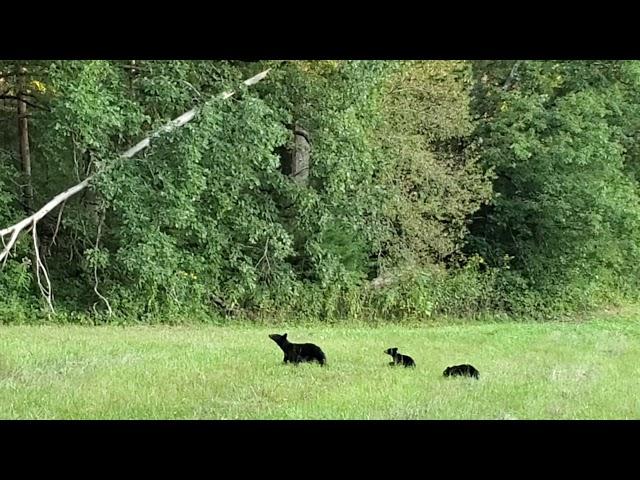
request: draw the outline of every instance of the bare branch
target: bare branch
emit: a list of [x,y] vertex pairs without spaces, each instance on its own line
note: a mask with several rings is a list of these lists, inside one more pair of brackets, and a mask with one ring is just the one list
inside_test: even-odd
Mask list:
[[44,106],[35,104],[19,96],[11,95],[0,95],[0,99],[5,100],[13,100],[20,101],[30,106],[38,109],[42,109],[47,111],[51,111],[49,108]]
[[[52,312],[56,313],[55,312],[52,301],[52,289],[49,277],[46,269],[40,257],[39,250],[36,225],[36,221],[34,221],[32,230],[33,234],[34,247],[36,260],[36,272],[38,285],[42,294],[45,298]],[[41,269],[44,276],[47,284],[46,288],[42,285],[40,273]]]
[[196,93],[198,97],[201,97],[202,95],[191,83],[185,80],[181,80],[181,82],[186,84],[187,85]]
[[[4,237],[0,236],[0,240],[2,243],[3,248],[6,248],[6,244],[4,240]],[[7,258],[6,256],[3,260],[2,267],[3,267],[3,269],[6,264]]]
[[97,265],[98,264],[94,265],[94,281],[95,279],[94,290],[95,292],[105,303],[109,312],[109,316],[112,316],[113,314],[112,308],[107,298],[102,295],[98,290],[98,282],[97,269]]
[[13,230],[8,230],[7,234],[11,232],[11,236],[6,244],[4,240],[4,235],[0,231],[0,236],[2,239],[3,247],[4,247],[2,255],[0,255],[0,260],[3,260],[3,267],[6,262],[6,260],[11,249],[15,243],[20,232],[24,229],[26,225],[19,228],[17,227]]
[[56,196],[35,213],[10,227],[0,230],[0,236],[4,237],[11,234],[10,238],[4,249],[0,254],[0,260],[4,260],[15,243],[19,234],[28,227],[36,223],[63,202],[88,186],[91,179],[91,176],[82,182]]
[[55,243],[60,224],[63,211],[66,201],[63,201],[60,208],[58,217],[55,229],[52,240],[52,245],[55,245]]
[[[109,312],[109,316],[113,316],[113,311],[107,298],[102,295],[98,290],[98,278],[97,271],[98,265],[96,261],[94,264],[94,290],[98,297],[104,301],[106,305]],[[102,226],[104,222],[106,213],[104,207],[104,202],[102,208],[102,213],[100,221],[98,227],[96,239],[94,247],[96,251],[98,250],[101,233]],[[94,306],[94,312],[95,310],[95,304]]]
[[30,73],[25,71],[23,72],[9,72],[1,73],[0,75],[0,79],[2,79],[15,76],[25,76],[30,75]]
[[266,259],[267,265],[269,268],[270,269],[268,258],[267,253],[268,255],[268,250],[269,238],[266,239],[265,245],[264,252],[262,256],[257,263],[255,267],[256,269],[262,262],[262,261]]
[[[158,131],[143,140],[125,152],[122,156],[124,158],[131,158],[140,151],[148,147],[152,138],[160,136],[184,125],[193,119],[200,107],[195,107],[195,108],[183,114],[159,129]],[[247,86],[253,85],[265,78],[271,69],[268,69],[243,82]],[[221,99],[226,99],[232,96],[237,92],[234,91],[228,91],[221,94]]]
[[77,180],[80,181],[79,168],[79,166],[77,156],[77,150],[75,140],[75,135],[73,132],[71,136],[72,140],[72,150],[73,154],[74,168]]

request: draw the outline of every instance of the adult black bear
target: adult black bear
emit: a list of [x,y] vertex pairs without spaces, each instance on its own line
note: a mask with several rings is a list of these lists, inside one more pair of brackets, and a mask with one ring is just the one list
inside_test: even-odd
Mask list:
[[284,351],[284,363],[290,362],[296,364],[302,362],[308,362],[317,361],[323,366],[326,362],[326,357],[323,351],[317,345],[309,343],[301,344],[290,343],[287,339],[287,332],[283,335],[275,334],[270,334],[269,337]]
[[464,365],[459,365],[447,367],[443,373],[443,376],[447,377],[452,376],[466,376],[475,378],[479,380],[479,372],[476,368],[471,365],[467,364],[462,364]]
[[413,359],[409,356],[397,353],[398,348],[394,347],[395,348],[390,348],[384,351],[384,353],[388,354],[393,357],[393,362],[389,363],[389,365],[402,365],[405,367],[415,367],[416,365]]

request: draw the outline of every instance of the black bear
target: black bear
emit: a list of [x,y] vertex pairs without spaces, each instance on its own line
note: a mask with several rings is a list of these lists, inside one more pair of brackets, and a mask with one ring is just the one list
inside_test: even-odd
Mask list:
[[415,367],[416,365],[413,359],[409,356],[397,353],[398,348],[394,347],[395,348],[389,348],[383,352],[393,357],[393,362],[390,362],[389,365],[402,365],[406,367]]
[[447,377],[452,376],[466,376],[475,378],[479,380],[479,372],[476,368],[471,365],[467,364],[462,364],[464,365],[459,365],[447,367],[443,373],[443,376]]
[[296,364],[302,362],[308,362],[317,361],[323,366],[326,362],[326,357],[321,348],[314,344],[309,343],[301,344],[290,343],[287,339],[287,332],[283,335],[275,334],[270,334],[269,337],[284,351],[284,363],[290,362]]

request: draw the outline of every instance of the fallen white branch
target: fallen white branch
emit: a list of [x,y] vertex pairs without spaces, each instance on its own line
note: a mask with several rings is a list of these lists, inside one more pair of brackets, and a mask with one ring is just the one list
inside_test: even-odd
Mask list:
[[2,261],[8,256],[20,233],[29,226],[36,223],[54,209],[61,203],[82,190],[87,187],[92,177],[89,177],[80,183],[56,196],[35,213],[10,227],[0,230],[0,237],[5,237],[11,233],[11,236],[6,244],[4,249],[0,255],[0,261]]
[[[81,182],[65,191],[57,195],[47,203],[39,210],[32,215],[13,225],[4,229],[0,230],[0,235],[4,248],[0,255],[0,262],[4,262],[9,255],[20,233],[31,224],[35,227],[36,223],[59,205],[87,187],[95,175],[94,173]],[[148,147],[152,139],[180,127],[184,125],[193,119],[200,107],[196,107],[173,120],[148,137],[143,140],[122,154],[121,157],[126,159],[131,158],[139,152]],[[271,69],[268,69],[244,81],[244,85],[249,86],[256,84],[267,76]],[[228,91],[221,94],[221,99],[226,99],[234,95],[236,91]],[[5,242],[5,237],[10,235],[8,242]]]
[[[148,147],[152,138],[160,136],[184,125],[193,119],[200,107],[195,107],[195,108],[183,114],[162,127],[152,135],[146,138],[122,154],[122,158],[131,158],[140,151]],[[255,84],[265,78],[271,69],[268,69],[243,82],[247,87]],[[221,94],[221,98],[225,99],[229,98],[235,94],[235,91],[229,91]]]

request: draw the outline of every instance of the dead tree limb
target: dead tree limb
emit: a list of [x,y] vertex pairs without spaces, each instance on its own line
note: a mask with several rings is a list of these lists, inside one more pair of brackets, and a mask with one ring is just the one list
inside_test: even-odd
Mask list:
[[[55,313],[52,300],[52,289],[47,270],[40,257],[36,226],[36,222],[34,220],[32,230],[36,262],[36,266],[35,266],[38,285],[43,296],[44,296],[51,311]],[[42,285],[40,272],[42,272],[47,284],[46,288]]]
[[56,196],[35,213],[10,227],[0,230],[0,237],[11,236],[5,246],[4,250],[0,253],[0,261],[4,260],[9,254],[17,239],[19,234],[26,228],[36,223],[63,202],[88,186],[92,177],[89,177],[80,183]]
[[51,245],[55,245],[56,240],[61,221],[63,210],[64,210],[65,202],[62,202],[62,204],[60,208],[56,225],[53,235]]
[[34,108],[41,109],[48,111],[51,111],[48,107],[41,105],[36,104],[29,101],[24,98],[22,98],[26,96],[25,94],[21,94],[17,96],[15,95],[10,95],[2,94],[4,95],[0,95],[0,100],[14,100],[25,103],[26,104]]
[[[32,215],[9,227],[0,230],[0,236],[3,240],[4,248],[0,255],[0,261],[3,261],[9,254],[17,239],[19,234],[28,226],[36,223],[54,209],[60,204],[84,189],[89,185],[95,174],[92,174],[76,185],[57,195]],[[120,158],[129,159],[138,153],[149,146],[152,139],[161,135],[169,132],[184,125],[193,119],[200,107],[196,107],[173,120],[148,137],[143,140],[122,154]],[[268,69],[244,81],[244,85],[249,86],[256,84],[267,76],[271,69]],[[236,91],[228,91],[221,94],[221,99],[226,99],[234,95]],[[4,242],[5,236],[10,236],[8,242]]]
[[[122,158],[131,158],[140,151],[148,147],[152,139],[182,126],[192,120],[201,107],[195,107],[195,108],[183,114],[159,129],[159,130],[152,135],[146,138],[125,152],[122,156]],[[265,78],[271,69],[268,69],[243,82],[247,86],[253,85]],[[228,91],[220,95],[221,99],[226,99],[232,96],[237,92],[234,91]]]
[[[101,294],[98,289],[98,275],[97,271],[98,267],[98,263],[97,260],[94,264],[94,291],[97,295],[106,305],[110,316],[112,316],[113,312],[108,299]],[[101,207],[102,213],[98,227],[96,239],[95,244],[95,251],[97,252],[101,235],[102,227],[104,223],[105,218],[106,214],[104,202],[103,201],[102,209]],[[95,311],[95,304],[94,309]]]

